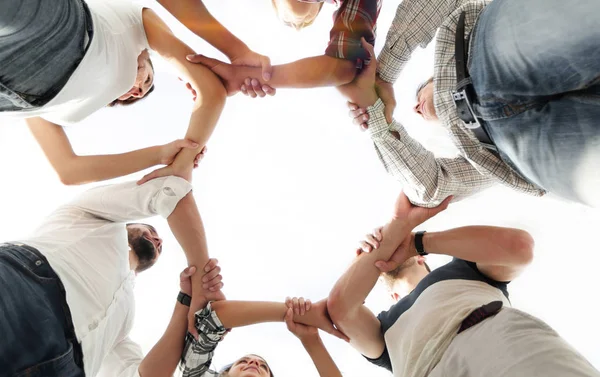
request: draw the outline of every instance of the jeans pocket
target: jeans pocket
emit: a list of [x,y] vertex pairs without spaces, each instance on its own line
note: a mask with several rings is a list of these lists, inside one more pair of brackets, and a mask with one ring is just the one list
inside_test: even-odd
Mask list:
[[0,84],[0,112],[5,111],[17,111],[30,109],[34,107],[31,102],[26,99],[26,96],[12,90],[1,83]]
[[84,373],[79,366],[76,365],[73,356],[73,347],[71,343],[68,343],[68,347],[67,351],[56,357],[36,364],[17,373],[14,377],[48,377],[52,376],[71,377],[83,377]]
[[[22,273],[26,276],[40,283],[47,284],[55,284],[59,282],[58,278],[47,262],[36,257],[32,259],[24,257],[20,252],[14,250],[11,252],[5,252],[3,257],[7,258],[9,264],[13,266],[14,269]],[[1,253],[0,257],[2,257]]]

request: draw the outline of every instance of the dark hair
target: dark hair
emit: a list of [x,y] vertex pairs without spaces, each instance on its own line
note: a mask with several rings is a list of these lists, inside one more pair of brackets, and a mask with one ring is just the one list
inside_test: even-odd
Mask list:
[[418,86],[416,91],[415,98],[418,98],[418,96],[421,90],[430,83],[434,82],[433,81],[433,76],[427,80],[423,82]]
[[[131,105],[137,102],[142,99],[146,98],[148,95],[154,91],[155,87],[154,82],[153,84],[149,89],[147,93],[142,97],[139,98],[135,97],[131,97],[125,100],[119,100],[118,98],[108,104],[108,107],[113,107],[118,105],[125,106]],[[147,59],[147,60],[154,73],[154,68],[152,62],[150,58]]]
[[[233,366],[236,362],[243,358],[243,357],[229,364],[224,367],[220,370],[219,371],[219,377],[228,377],[229,375],[228,373]],[[270,366],[262,356],[254,354],[250,354],[250,355],[257,356],[264,360],[267,365],[270,374],[269,375],[270,377],[274,377],[273,371],[272,370]]]
[[[311,21],[305,22],[299,25],[290,23],[288,22],[284,22],[284,25],[295,28],[295,29],[300,30],[314,23],[324,4],[324,0],[320,4],[317,14]],[[278,12],[278,10],[276,2],[278,0],[272,0],[272,5],[276,12]]]
[[[140,273],[148,269],[154,265],[156,261],[156,256],[158,252],[152,242],[147,239],[132,232],[130,232],[128,228],[128,242],[134,252],[138,258],[138,265],[135,270],[136,273]],[[142,225],[153,229],[153,227],[147,224],[139,223],[130,223],[125,226],[136,225]]]

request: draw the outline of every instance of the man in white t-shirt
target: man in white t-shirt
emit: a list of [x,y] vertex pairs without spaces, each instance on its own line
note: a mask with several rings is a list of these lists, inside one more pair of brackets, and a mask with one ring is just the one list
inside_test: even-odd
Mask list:
[[[97,187],[87,191],[71,202],[56,209],[29,238],[0,245],[0,318],[0,334],[0,376],[95,376],[101,373],[112,376],[157,376],[172,375],[181,356],[190,313],[192,320],[190,330],[194,334],[193,313],[205,306],[207,301],[222,299],[220,270],[214,260],[209,263],[203,224],[191,191],[192,185],[182,178],[171,176],[156,179],[139,186],[134,182]],[[128,337],[133,324],[135,306],[133,292],[135,276],[154,264],[162,252],[162,240],[152,226],[132,222],[159,214],[166,218],[171,230],[184,251],[190,267],[181,274],[181,288],[171,321],[163,336],[145,358],[140,347]],[[194,274],[197,267],[210,272],[207,283],[202,281],[203,273]]]
[[[508,282],[517,277],[533,257],[533,240],[528,233],[517,229],[477,226],[459,228],[441,232],[411,234],[411,230],[446,207],[448,199],[440,207],[429,209],[412,206],[403,193],[398,200],[393,218],[381,231],[367,237],[360,248],[370,253],[361,253],[335,285],[328,299],[328,312],[336,326],[350,338],[350,343],[371,362],[387,369],[396,376],[410,377],[531,376],[600,376],[599,372],[546,324],[537,318],[510,307],[507,288]],[[398,303],[376,316],[362,304],[375,284],[381,271],[389,271],[386,278],[393,289],[392,295]],[[454,256],[451,262],[430,272],[422,257],[428,253]]]

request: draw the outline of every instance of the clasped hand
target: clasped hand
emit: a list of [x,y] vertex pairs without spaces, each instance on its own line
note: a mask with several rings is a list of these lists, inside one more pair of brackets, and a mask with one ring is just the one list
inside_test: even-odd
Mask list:
[[402,191],[395,203],[391,222],[384,227],[377,228],[371,233],[366,235],[356,250],[357,257],[364,253],[369,253],[379,248],[384,238],[386,232],[400,232],[402,235],[400,244],[396,246],[394,253],[386,260],[379,260],[375,262],[375,266],[382,272],[388,272],[393,270],[404,263],[410,258],[418,255],[414,245],[414,236],[413,229],[446,209],[452,199],[452,195],[445,199],[439,206],[432,208],[426,208],[413,205]]

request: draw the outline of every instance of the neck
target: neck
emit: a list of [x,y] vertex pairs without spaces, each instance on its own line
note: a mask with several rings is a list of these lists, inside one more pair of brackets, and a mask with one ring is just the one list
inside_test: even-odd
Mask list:
[[397,280],[395,286],[395,291],[402,297],[406,296],[415,289],[418,284],[428,273],[423,267],[418,269],[412,269],[406,272],[402,279]]
[[130,248],[129,253],[129,260],[130,270],[135,271],[138,265],[138,259],[134,252]]

